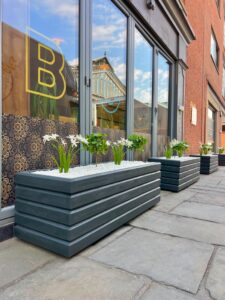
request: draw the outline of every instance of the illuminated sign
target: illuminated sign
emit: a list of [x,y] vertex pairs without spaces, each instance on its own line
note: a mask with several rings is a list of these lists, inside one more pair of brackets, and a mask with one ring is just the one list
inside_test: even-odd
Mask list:
[[57,100],[62,98],[66,91],[66,82],[63,74],[64,66],[64,57],[60,48],[55,42],[42,34],[31,28],[27,28],[26,41],[26,91],[29,93],[46,97]]

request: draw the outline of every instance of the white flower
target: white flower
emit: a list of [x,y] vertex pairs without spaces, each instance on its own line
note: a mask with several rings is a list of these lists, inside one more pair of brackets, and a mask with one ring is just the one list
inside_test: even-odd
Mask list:
[[70,140],[71,145],[76,148],[78,147],[79,142],[77,138],[75,138],[77,137],[73,135],[70,135],[66,137]]
[[64,139],[61,139],[61,142],[63,146],[66,146],[67,144]]
[[128,140],[127,141],[127,147],[130,148],[133,146],[133,142]]
[[128,140],[129,139],[121,138],[119,139],[121,140],[117,140],[119,141],[112,143],[115,145],[121,145],[125,147],[131,148],[133,144],[133,142]]
[[178,140],[174,139],[172,139],[170,143],[170,147],[172,148],[176,146],[179,142]]
[[54,141],[55,140],[60,136],[57,134],[52,134],[51,137]]
[[112,145],[111,144],[111,143],[108,139],[106,142],[107,147],[108,146]]
[[76,135],[76,138],[79,142],[84,144],[88,144],[88,140],[84,137],[81,135]]
[[45,135],[44,134],[43,139],[44,144],[49,141],[50,141],[50,135]]
[[58,140],[56,139],[60,136],[57,134],[53,134],[49,135],[44,135],[43,138],[43,142],[45,143],[51,141]]

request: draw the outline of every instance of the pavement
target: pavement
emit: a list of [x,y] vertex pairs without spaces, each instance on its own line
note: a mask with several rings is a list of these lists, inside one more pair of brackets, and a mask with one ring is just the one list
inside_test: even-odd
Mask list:
[[130,299],[153,300],[225,300],[225,167],[220,167],[218,171],[210,175],[202,175],[198,182],[180,193],[162,192],[162,198],[159,204],[107,237],[70,259],[63,258],[41,249],[25,243],[15,238],[0,243],[0,300],[126,300]]

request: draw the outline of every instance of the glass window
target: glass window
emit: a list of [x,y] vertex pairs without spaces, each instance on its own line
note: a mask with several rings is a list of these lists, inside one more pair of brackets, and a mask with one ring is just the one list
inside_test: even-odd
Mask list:
[[167,144],[168,140],[168,121],[169,99],[169,82],[170,68],[169,63],[160,53],[158,56],[158,111],[157,142],[157,154],[158,156],[162,156],[164,152],[165,145]]
[[214,109],[210,106],[208,108],[208,121],[207,128],[208,126],[207,135],[207,143],[212,143],[214,146],[215,148],[216,134],[216,113]]
[[214,33],[212,31],[211,36],[211,51],[210,49],[211,56],[216,66],[218,67],[219,61],[219,49],[218,44],[215,37]]
[[[134,132],[142,135],[146,137],[148,141],[144,151],[141,155],[143,160],[147,160],[151,155],[150,148],[151,150],[151,130],[152,108],[152,56],[153,52],[151,46],[139,31],[135,28],[135,39],[134,72]],[[139,159],[139,157],[135,157],[135,159]],[[140,156],[140,153],[135,155]]]
[[2,58],[3,62],[3,113],[24,116],[38,117],[42,119],[47,119],[58,120],[64,122],[77,122],[79,113],[78,106],[78,25],[78,0],[67,0],[63,1],[57,0],[52,1],[38,0],[27,0],[21,1],[7,0],[3,0],[3,54]]
[[92,0],[93,8],[92,42],[92,55],[93,59],[92,66],[92,79],[96,84],[92,85],[92,122],[94,131],[101,131],[107,133],[109,139],[113,140],[125,135],[126,125],[126,67],[127,23],[127,17],[109,0]]
[[[78,24],[79,0],[2,0],[2,51],[2,108],[3,112],[2,123],[2,207],[13,205],[15,198],[14,178],[16,173],[25,170],[54,168],[49,147],[43,144],[42,137],[46,134],[57,133],[64,137],[79,132],[79,105],[78,72],[79,65],[78,52]],[[78,156],[72,160],[72,164],[80,162]]]
[[220,0],[215,0],[217,7],[219,13],[220,11]]

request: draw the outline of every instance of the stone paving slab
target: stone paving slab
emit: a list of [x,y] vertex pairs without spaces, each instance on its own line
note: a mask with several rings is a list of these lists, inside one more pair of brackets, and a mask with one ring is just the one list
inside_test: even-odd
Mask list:
[[165,212],[168,212],[177,206],[181,203],[186,200],[192,199],[196,193],[196,192],[191,191],[187,190],[185,190],[178,193],[166,192],[168,193],[164,194],[161,191],[161,201],[152,209],[155,210],[161,211]]
[[142,300],[196,300],[197,298],[191,295],[169,287],[160,285],[158,284],[152,284],[151,287],[144,295],[141,299]]
[[203,277],[214,248],[213,246],[196,242],[183,239],[150,232],[146,230],[137,229],[133,229],[89,257],[94,260],[126,270],[133,273],[146,275],[156,281],[162,282],[193,293],[197,292],[200,283]]
[[13,238],[0,244],[0,288],[1,288],[10,284],[14,281],[31,272],[56,259],[57,256],[39,248],[35,247]]
[[107,236],[103,239],[99,241],[93,245],[82,251],[79,255],[84,256],[89,256],[113,241],[114,240],[128,231],[132,229],[132,227],[130,226],[124,226]]
[[217,245],[221,245],[225,246],[225,224],[219,224],[190,218],[169,214],[167,214],[155,211],[149,211],[134,220],[131,224],[132,226],[148,229],[152,231],[167,234],[181,237],[194,240]]
[[117,269],[110,268],[94,262],[86,258],[76,257],[69,260],[63,259],[48,265],[29,276],[0,293],[0,300],[107,300],[128,300],[134,299],[137,294],[143,290],[143,293],[150,285],[151,281],[141,276],[136,276]]
[[214,258],[212,266],[207,279],[206,287],[210,293],[213,298],[213,299],[220,300],[225,300],[225,249],[223,248],[219,248]]
[[204,192],[200,193],[198,192],[189,200],[188,201],[198,202],[198,203],[214,205],[220,206],[224,206],[225,208],[225,194],[221,193],[211,192]]
[[214,222],[221,223],[225,224],[225,207],[218,206],[191,202],[185,202],[176,207],[172,212],[174,214],[180,215],[192,218],[194,218],[211,221]]

